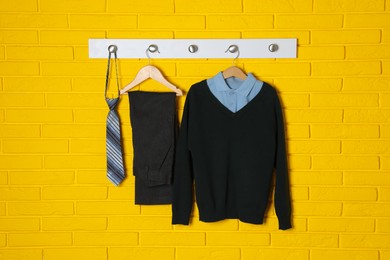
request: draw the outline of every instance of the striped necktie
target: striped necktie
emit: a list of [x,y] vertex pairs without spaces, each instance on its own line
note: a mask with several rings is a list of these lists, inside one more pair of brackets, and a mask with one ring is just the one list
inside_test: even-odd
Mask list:
[[107,165],[107,176],[111,182],[117,186],[122,182],[125,177],[124,165],[123,160],[121,142],[121,138],[120,119],[116,109],[120,99],[119,96],[119,84],[118,80],[117,59],[116,52],[112,52],[114,53],[116,71],[116,75],[118,91],[118,96],[115,98],[107,98],[107,90],[109,83],[110,62],[111,58],[111,52],[109,52],[107,71],[106,82],[105,94],[105,98],[109,108],[106,124],[106,143]]

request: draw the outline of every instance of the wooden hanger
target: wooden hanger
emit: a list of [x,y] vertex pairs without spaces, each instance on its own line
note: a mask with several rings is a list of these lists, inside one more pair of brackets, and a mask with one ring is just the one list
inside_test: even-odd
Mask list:
[[120,94],[124,94],[128,91],[142,82],[150,78],[166,86],[175,92],[176,92],[176,96],[182,96],[183,94],[181,90],[171,83],[165,79],[165,78],[161,72],[158,68],[152,65],[147,65],[139,70],[139,71],[132,82],[125,86],[120,92]]
[[236,66],[231,66],[222,72],[224,79],[231,78],[229,77],[234,77],[238,78],[242,80],[244,80],[248,77],[247,76],[243,70]]

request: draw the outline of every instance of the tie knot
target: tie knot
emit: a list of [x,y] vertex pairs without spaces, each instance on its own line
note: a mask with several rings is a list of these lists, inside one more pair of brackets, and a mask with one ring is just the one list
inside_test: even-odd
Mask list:
[[114,110],[119,102],[119,97],[117,98],[107,98],[106,96],[106,101],[110,110]]

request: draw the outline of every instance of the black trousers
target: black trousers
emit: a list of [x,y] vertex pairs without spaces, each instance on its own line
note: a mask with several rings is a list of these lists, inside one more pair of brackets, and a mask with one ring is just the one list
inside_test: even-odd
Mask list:
[[135,177],[135,204],[153,205],[160,204],[170,204],[172,201],[172,181],[175,143],[178,132],[178,125],[176,111],[176,93],[166,92],[153,92],[134,91],[128,92],[130,107],[130,119],[132,130],[132,136],[134,153],[133,166],[133,174]]

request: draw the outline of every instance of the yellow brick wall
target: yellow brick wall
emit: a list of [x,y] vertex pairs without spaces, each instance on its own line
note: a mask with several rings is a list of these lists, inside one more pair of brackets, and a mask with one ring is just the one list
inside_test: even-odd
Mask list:
[[[306,260],[351,259],[374,260],[390,259],[390,0],[194,0],[190,1],[178,0],[13,0],[0,3],[0,260],[117,260],[121,259],[152,260],[267,260],[271,259]],[[196,214],[191,226],[171,226],[171,206],[134,206],[134,180],[132,176],[132,142],[127,98],[123,98],[119,107],[124,129],[124,146],[129,177],[120,188],[113,187],[105,178],[105,120],[107,109],[103,96],[106,60],[88,59],[88,38],[275,38],[298,37],[298,59],[239,59],[238,64],[264,81],[271,83],[279,92],[283,103],[286,120],[293,206],[293,229],[284,232],[277,229],[277,222],[272,203],[264,225],[251,225],[232,220],[209,224],[199,222]],[[195,82],[211,76],[231,65],[231,60],[155,60],[156,64],[172,82],[186,90]],[[143,60],[119,60],[121,83],[126,84],[147,61]],[[140,89],[149,90],[165,90],[149,82]],[[179,109],[184,105],[185,96],[178,99]]]

